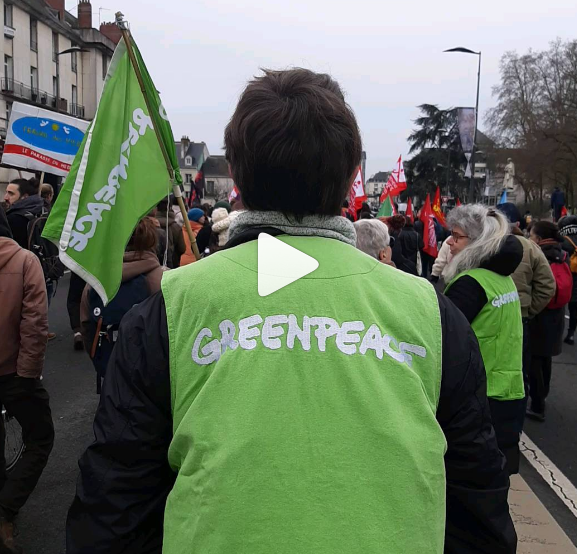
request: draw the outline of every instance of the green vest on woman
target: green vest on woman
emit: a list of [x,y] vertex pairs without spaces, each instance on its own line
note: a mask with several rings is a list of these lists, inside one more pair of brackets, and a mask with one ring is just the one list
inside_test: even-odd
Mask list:
[[476,280],[486,293],[487,302],[471,325],[478,340],[487,376],[487,394],[489,398],[503,401],[521,399],[525,397],[522,367],[523,330],[520,301],[516,286],[510,276],[503,276],[487,269],[473,269],[462,273],[453,279],[446,288],[446,292],[460,278],[467,275]]
[[318,260],[318,270],[264,298],[257,293],[257,240],[221,252],[181,269],[165,273],[162,284],[170,338],[170,363],[174,433],[168,459],[177,476],[165,508],[163,554],[349,554],[356,552],[367,554],[442,554],[445,530],[445,437],[436,419],[441,379],[442,337],[439,308],[434,290],[426,281],[403,274],[340,241],[316,237],[280,236],[281,240]]

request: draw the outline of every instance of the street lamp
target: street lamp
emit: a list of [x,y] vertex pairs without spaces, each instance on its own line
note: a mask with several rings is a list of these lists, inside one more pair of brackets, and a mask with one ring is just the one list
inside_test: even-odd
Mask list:
[[451,49],[445,50],[446,53],[462,53],[476,55],[479,57],[476,100],[475,115],[475,127],[473,145],[473,149],[471,157],[471,172],[469,196],[474,203],[475,191],[474,179],[475,169],[475,151],[477,136],[479,101],[480,84],[481,64],[481,51],[477,52],[463,47],[457,47]]

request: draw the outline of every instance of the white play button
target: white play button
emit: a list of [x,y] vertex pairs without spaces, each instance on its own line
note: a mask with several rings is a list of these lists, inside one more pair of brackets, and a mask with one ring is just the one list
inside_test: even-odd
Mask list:
[[319,266],[319,262],[311,257],[266,233],[260,233],[258,240],[258,294],[264,297],[292,283],[316,270]]

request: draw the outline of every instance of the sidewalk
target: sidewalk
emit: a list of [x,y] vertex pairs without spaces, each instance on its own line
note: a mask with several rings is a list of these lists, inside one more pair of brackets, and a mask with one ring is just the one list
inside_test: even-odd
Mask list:
[[577,554],[577,549],[520,475],[514,475],[511,479],[511,487],[509,497],[510,510],[514,521],[518,536],[518,554]]

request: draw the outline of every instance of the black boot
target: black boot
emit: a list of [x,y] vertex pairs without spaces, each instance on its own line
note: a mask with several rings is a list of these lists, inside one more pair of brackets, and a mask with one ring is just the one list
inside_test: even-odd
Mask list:
[[568,331],[567,337],[565,338],[564,342],[569,345],[574,345],[574,331],[570,331],[572,330]]

